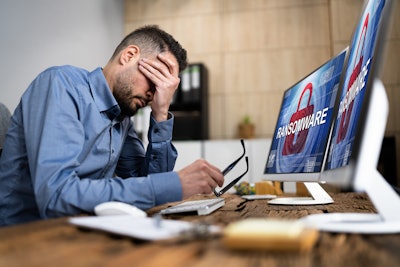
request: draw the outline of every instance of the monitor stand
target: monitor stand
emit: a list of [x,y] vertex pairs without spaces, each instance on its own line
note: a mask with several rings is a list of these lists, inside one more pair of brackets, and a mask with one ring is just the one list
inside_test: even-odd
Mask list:
[[393,188],[391,187],[377,170],[372,170],[369,174],[374,180],[366,191],[371,200],[378,212],[379,213],[343,213],[317,214],[309,215],[302,219],[301,220],[311,227],[316,228],[322,231],[340,233],[378,234],[387,234],[400,233],[400,198]]
[[[385,88],[380,80],[375,80],[372,92],[369,110],[368,115],[361,148],[359,153],[361,157],[359,160],[353,183],[354,190],[366,192],[378,213],[343,213],[317,214],[309,215],[301,219],[309,226],[324,231],[330,232],[372,234],[387,234],[400,233],[400,197],[393,188],[376,169],[377,157],[378,159],[382,138],[383,140],[388,110],[388,102]],[[376,151],[371,154],[371,148]]]
[[329,204],[334,202],[332,198],[329,195],[321,186],[318,182],[304,182],[304,184],[308,191],[310,195],[310,197],[288,197],[276,198],[272,200],[268,201],[268,204],[283,205],[320,205]]

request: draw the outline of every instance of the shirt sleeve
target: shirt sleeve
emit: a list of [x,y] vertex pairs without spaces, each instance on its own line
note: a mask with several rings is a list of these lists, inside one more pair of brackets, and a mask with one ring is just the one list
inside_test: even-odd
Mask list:
[[[94,162],[83,171],[81,164],[84,157],[94,157],[99,152],[82,153],[85,141],[85,129],[82,117],[88,115],[79,108],[86,105],[81,104],[82,98],[79,90],[64,90],[72,86],[64,78],[54,74],[40,76],[32,86],[37,88],[24,97],[23,110],[24,128],[26,139],[26,146],[31,176],[31,180],[37,206],[41,217],[45,218],[72,215],[84,212],[93,212],[95,205],[108,201],[119,201],[132,204],[144,210],[166,202],[180,200],[182,196],[181,184],[177,173],[171,171],[173,166],[172,159],[176,153],[172,147],[170,138],[165,138],[156,134],[152,135],[152,147],[150,155],[161,155],[168,158],[167,164],[163,164],[161,159],[155,164],[149,166],[149,174],[138,177],[96,177],[90,173],[98,172],[98,163]],[[50,90],[41,90],[42,86],[52,87]],[[159,127],[163,135],[163,127]],[[136,148],[134,152],[141,151]],[[150,170],[155,173],[150,175]]]
[[153,173],[170,172],[174,168],[177,156],[177,151],[172,142],[172,134],[174,119],[173,115],[170,112],[168,120],[161,122],[156,122],[154,118],[150,115],[150,124],[148,134],[149,142],[145,154],[143,144],[132,127],[130,128],[120,156],[116,172],[118,176],[125,178],[140,176],[145,176]]
[[[182,189],[179,177],[173,170],[177,156],[177,151],[172,142],[172,134],[174,118],[170,112],[168,120],[161,122],[156,122],[154,118],[150,115],[150,122],[148,136],[149,143],[145,154],[143,145],[132,126],[130,129],[122,150],[117,169],[116,174],[122,178],[121,183],[125,180],[132,184],[131,188],[133,195],[129,197],[135,199],[135,205],[144,209],[152,208],[152,206],[180,200],[182,199]],[[130,194],[129,191],[124,194]]]
[[161,122],[156,122],[154,118],[150,115],[150,125],[148,135],[149,144],[147,148],[146,158],[149,162],[149,166],[148,173],[154,173],[172,171],[174,167],[177,156],[177,151],[172,143],[172,133],[174,118],[170,112],[168,120]]
[[[172,134],[174,117],[170,112],[168,121],[158,122],[151,116],[148,134],[149,143],[145,152],[141,141],[131,126],[129,132],[123,147],[116,172],[117,176],[127,179],[134,177],[132,182],[138,184],[135,188],[137,196],[141,196],[137,201],[138,205],[150,208],[149,202],[158,205],[168,202],[177,201],[182,199],[182,189],[179,177],[176,172],[172,171],[175,165],[176,159],[178,154],[176,149],[172,143]],[[146,181],[150,184],[149,188],[143,185],[144,182],[142,176],[146,176]],[[147,198],[147,202],[140,202]],[[153,200],[148,198],[154,196]]]

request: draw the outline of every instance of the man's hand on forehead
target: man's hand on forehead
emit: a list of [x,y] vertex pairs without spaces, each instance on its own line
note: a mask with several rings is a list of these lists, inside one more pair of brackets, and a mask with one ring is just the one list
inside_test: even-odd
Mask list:
[[155,90],[153,101],[151,105],[153,113],[157,121],[164,120],[167,118],[169,106],[175,91],[178,87],[180,81],[179,76],[179,68],[178,63],[175,57],[169,52],[164,52],[157,55],[156,59],[142,58],[139,62],[139,68],[142,73],[154,84]]
[[158,54],[157,58],[165,64],[168,68],[171,75],[178,76],[179,74],[179,66],[177,60],[173,54],[171,52],[167,51],[168,52],[163,52],[159,54]]
[[160,53],[156,57],[146,58],[142,58],[139,63],[139,66],[144,67],[140,69],[147,78],[156,83],[155,79],[163,76],[167,78],[171,75],[178,78],[179,72],[179,68],[178,63],[176,59],[169,51]]

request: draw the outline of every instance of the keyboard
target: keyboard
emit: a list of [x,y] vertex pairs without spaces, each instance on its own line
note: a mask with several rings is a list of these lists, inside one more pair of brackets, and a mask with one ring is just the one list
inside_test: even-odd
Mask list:
[[198,215],[206,215],[211,213],[223,206],[225,205],[225,200],[222,198],[214,198],[210,199],[207,199],[187,201],[184,202],[168,208],[161,210],[160,214],[165,215],[165,214],[186,213],[195,213]]

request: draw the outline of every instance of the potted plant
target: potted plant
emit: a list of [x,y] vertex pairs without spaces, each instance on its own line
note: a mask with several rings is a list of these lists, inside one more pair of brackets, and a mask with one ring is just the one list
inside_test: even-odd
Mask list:
[[249,115],[245,115],[242,120],[238,125],[239,135],[240,138],[247,139],[254,138],[255,134],[255,126],[251,119]]

